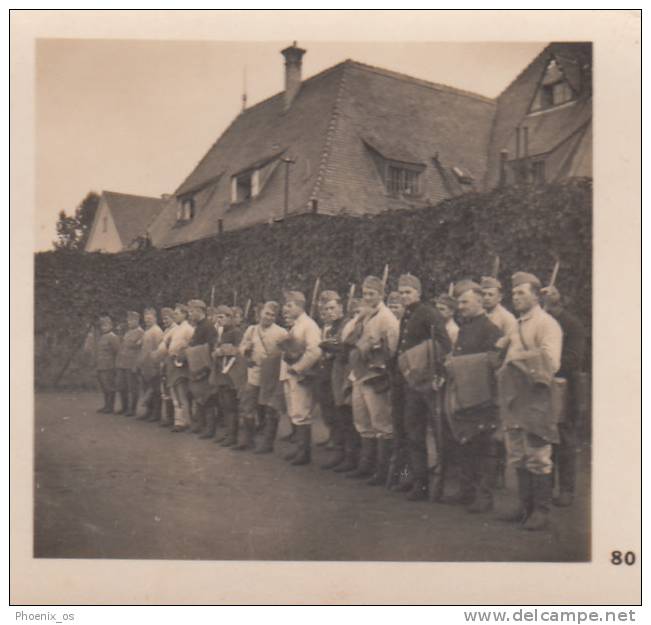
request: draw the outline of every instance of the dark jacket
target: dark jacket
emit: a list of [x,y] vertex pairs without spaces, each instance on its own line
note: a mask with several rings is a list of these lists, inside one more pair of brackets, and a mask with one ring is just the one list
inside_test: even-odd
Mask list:
[[199,321],[195,327],[193,335],[189,343],[190,347],[208,344],[210,350],[214,349],[217,338],[217,333],[213,324],[206,318]]
[[573,374],[583,370],[586,344],[586,333],[583,325],[577,317],[564,309],[555,317],[558,322],[563,332],[563,338],[560,369],[555,376],[565,378],[572,378]]
[[[491,367],[489,368],[490,382],[495,400],[483,405],[460,410],[449,408],[457,403],[447,400],[449,424],[455,438],[461,442],[465,442],[483,431],[496,428],[498,415],[495,386]],[[485,314],[481,314],[475,317],[461,320],[458,337],[451,358],[476,354],[495,353],[495,364],[497,364],[497,353],[495,344],[502,334],[499,328],[491,322]],[[455,393],[455,381],[450,378],[447,390],[448,394]],[[448,372],[453,371],[453,367],[448,366]],[[490,367],[490,358],[485,365]]]
[[445,321],[440,312],[422,302],[418,302],[407,307],[400,322],[400,329],[397,352],[398,355],[428,339],[434,337],[442,354],[448,354],[451,349],[451,343],[445,327]]

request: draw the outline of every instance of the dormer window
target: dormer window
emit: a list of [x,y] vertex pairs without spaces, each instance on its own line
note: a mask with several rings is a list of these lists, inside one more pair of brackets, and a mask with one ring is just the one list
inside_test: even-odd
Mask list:
[[531,107],[531,112],[536,112],[556,107],[571,101],[575,98],[575,94],[572,88],[565,78],[562,68],[553,57],[548,64]]
[[403,164],[387,164],[386,175],[386,183],[387,191],[393,195],[418,195],[420,191],[419,181],[421,170],[409,167]]
[[195,215],[195,202],[194,197],[189,197],[187,198],[183,198],[179,203],[177,207],[177,223],[181,224],[186,223],[192,221]]
[[259,195],[275,170],[279,162],[279,153],[256,164],[236,174],[231,177],[231,204],[243,203],[256,197]]

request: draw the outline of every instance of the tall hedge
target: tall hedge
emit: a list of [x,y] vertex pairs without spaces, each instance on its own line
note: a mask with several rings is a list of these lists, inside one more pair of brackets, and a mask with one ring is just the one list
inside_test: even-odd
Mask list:
[[[466,277],[478,278],[490,271],[495,253],[501,257],[500,279],[508,286],[510,275],[517,270],[529,270],[547,281],[557,257],[562,264],[556,284],[589,329],[591,317],[592,249],[592,179],[571,179],[554,185],[509,187],[486,193],[470,193],[424,209],[386,213],[367,217],[305,215],[270,224],[262,224],[166,250],[153,249],[116,255],[62,251],[38,253],[35,260],[36,346],[37,384],[51,384],[58,368],[78,346],[93,319],[104,310],[119,320],[127,309],[141,309],[146,305],[162,306],[196,297],[208,299],[214,284],[217,303],[231,304],[236,289],[240,305],[250,297],[253,302],[281,298],[283,289],[301,289],[309,296],[316,277],[321,276],[321,287],[346,293],[351,282],[359,283],[368,272],[380,275],[386,262],[390,267],[389,288],[395,288],[399,274],[407,271],[421,277],[427,295],[446,290],[448,283]],[[77,361],[67,382],[88,363]]]

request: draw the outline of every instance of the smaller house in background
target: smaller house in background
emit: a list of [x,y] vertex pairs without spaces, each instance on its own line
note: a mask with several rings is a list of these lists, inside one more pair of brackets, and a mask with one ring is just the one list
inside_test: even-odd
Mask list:
[[103,191],[85,248],[86,252],[100,252],[115,253],[137,248],[147,244],[147,233],[149,227],[161,211],[165,203],[165,199],[119,193],[108,191]]

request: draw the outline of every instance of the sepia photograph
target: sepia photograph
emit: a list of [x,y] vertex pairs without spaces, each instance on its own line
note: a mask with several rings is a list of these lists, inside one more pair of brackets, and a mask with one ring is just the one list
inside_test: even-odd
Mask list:
[[[125,36],[37,36],[33,41],[33,288],[33,412],[20,417],[33,424],[31,475],[25,475],[32,510],[30,556],[35,563],[181,561],[287,563],[515,563],[566,566],[638,559],[639,544],[612,544],[595,551],[595,475],[599,475],[595,415],[595,190],[601,185],[593,154],[593,91],[600,86],[593,37],[543,36],[381,41],[311,37],[296,36],[253,39]],[[463,25],[465,12],[411,11],[412,16],[441,13]],[[245,24],[256,12],[207,11],[206,18],[231,13]],[[637,429],[640,414],[625,415]]]

